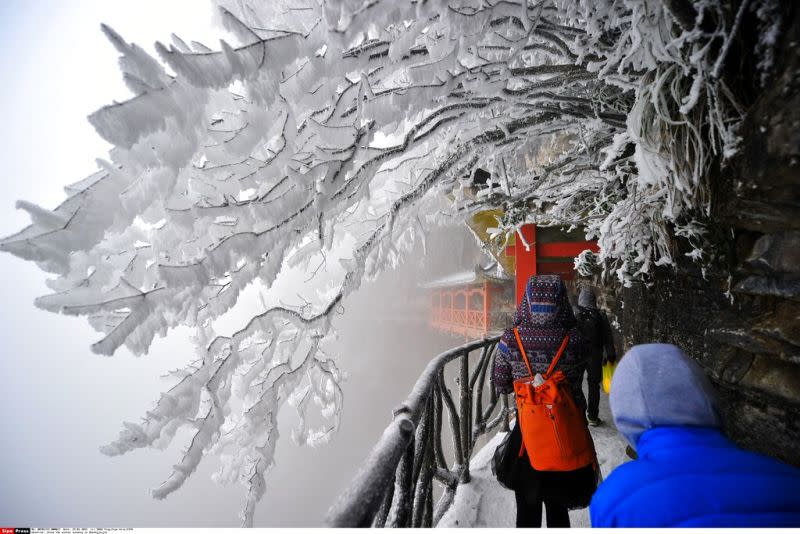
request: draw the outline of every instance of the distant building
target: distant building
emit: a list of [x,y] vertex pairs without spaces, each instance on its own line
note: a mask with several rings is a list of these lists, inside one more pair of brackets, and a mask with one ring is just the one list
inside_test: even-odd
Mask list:
[[[529,223],[520,229],[525,242],[517,238],[513,239],[505,249],[498,252],[485,245],[484,250],[492,256],[493,261],[486,265],[440,277],[420,285],[429,294],[429,325],[437,330],[469,338],[478,338],[501,332],[511,324],[516,306],[521,300],[529,277],[538,274],[558,274],[565,280],[574,300],[575,287],[574,257],[584,250],[598,251],[596,243],[583,240],[581,232],[552,227],[541,229]],[[469,226],[474,234],[486,242],[488,238],[482,218],[486,215],[477,214]]]
[[[504,214],[501,208],[477,210],[466,221],[467,226],[479,244],[484,256],[491,258],[491,263],[468,270],[448,274],[419,285],[429,293],[429,325],[435,329],[470,338],[477,338],[502,331],[511,325],[516,306],[522,299],[528,279],[536,274],[558,274],[564,279],[571,294],[570,300],[575,301],[575,280],[574,260],[583,250],[599,251],[596,241],[585,241],[584,232],[577,228],[543,227],[532,224],[522,225],[503,247],[492,241],[489,230],[496,227]],[[476,265],[480,260],[472,255],[481,256],[475,249],[458,248],[459,238],[450,237],[453,241],[445,241],[432,248],[436,253],[448,255],[457,265]],[[484,169],[478,167],[471,176],[471,185],[463,191],[466,198],[476,200],[480,197],[491,198],[497,186],[491,184],[492,174]],[[552,152],[563,139],[554,138],[533,152],[538,161]],[[528,162],[529,167],[536,162]]]
[[429,314],[429,326],[440,331],[472,338],[480,338],[492,333],[497,333],[505,329],[513,318],[514,308],[514,281],[498,269],[496,262],[483,267],[477,267],[473,270],[456,273],[421,284],[422,288],[428,290],[430,303]]

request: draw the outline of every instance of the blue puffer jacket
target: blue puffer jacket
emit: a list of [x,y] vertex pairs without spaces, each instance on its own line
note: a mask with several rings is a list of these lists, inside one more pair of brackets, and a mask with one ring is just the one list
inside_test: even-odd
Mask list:
[[639,459],[619,466],[600,486],[591,501],[590,514],[593,527],[800,527],[800,470],[771,458],[741,449],[725,437],[720,430],[722,423],[714,390],[700,367],[674,345],[652,344],[633,347],[619,363],[612,382],[610,404],[616,427],[637,450]]
[[638,460],[621,465],[599,487],[591,503],[590,513],[592,527],[800,527],[800,471],[771,458],[740,449],[716,429],[693,427],[662,427],[644,432],[638,442]]

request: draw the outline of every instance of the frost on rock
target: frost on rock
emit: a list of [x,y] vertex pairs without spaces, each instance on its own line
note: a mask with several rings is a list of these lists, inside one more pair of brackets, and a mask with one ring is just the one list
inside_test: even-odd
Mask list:
[[[693,1],[696,19],[677,21],[660,0],[434,0],[273,1],[219,0],[219,19],[231,36],[216,49],[172,35],[171,44],[156,44],[158,59],[104,25],[133,98],[101,108],[88,118],[101,136],[115,146],[94,175],[66,188],[68,198],[53,211],[20,201],[33,220],[30,226],[0,242],[1,249],[33,262],[54,277],[47,283],[53,292],[35,303],[48,311],[84,316],[102,334],[92,350],[109,356],[122,346],[144,355],[154,339],[181,325],[195,327],[197,354],[139,424],[126,423],[117,441],[102,448],[109,455],[144,447],[163,447],[183,425],[195,433],[183,457],[154,495],[162,499],[180,487],[209,452],[224,459],[217,481],[244,483],[248,491],[242,521],[252,525],[254,507],[267,491],[266,479],[278,440],[277,414],[288,402],[302,417],[292,436],[297,443],[316,444],[329,438],[337,427],[342,400],[336,357],[323,352],[333,316],[362,281],[397,263],[434,222],[490,208],[505,210],[494,234],[500,242],[528,222],[585,227],[601,248],[597,257],[581,255],[577,267],[586,270],[596,263],[614,271],[625,283],[673,260],[671,241],[676,235],[702,245],[702,218],[708,211],[707,171],[713,160],[736,150],[737,107],[718,76],[727,46],[736,25],[717,0]],[[235,307],[245,288],[264,287],[267,302],[279,302],[271,293],[278,275],[294,268],[307,272],[300,306],[269,305],[229,335],[215,335],[214,321]],[[477,167],[491,174],[486,190],[472,182]],[[758,16],[769,13],[764,0]]]

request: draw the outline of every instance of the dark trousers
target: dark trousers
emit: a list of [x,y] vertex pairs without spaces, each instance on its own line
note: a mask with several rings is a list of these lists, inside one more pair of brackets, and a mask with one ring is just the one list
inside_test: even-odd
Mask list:
[[602,380],[602,357],[593,355],[590,360],[587,366],[588,400],[587,398],[587,414],[589,418],[597,419],[599,415],[600,385]]
[[543,504],[546,511],[547,527],[571,527],[567,507],[551,501],[548,497],[548,475],[535,471],[530,464],[526,453],[519,459],[518,468],[514,483],[514,488],[517,507],[516,527],[538,528],[542,525],[542,510]]
[[517,506],[516,527],[538,528],[542,525],[542,505],[546,510],[547,528],[560,527],[570,528],[570,522],[567,508],[550,502],[543,501],[537,491],[530,492],[520,489],[515,490],[515,494]]

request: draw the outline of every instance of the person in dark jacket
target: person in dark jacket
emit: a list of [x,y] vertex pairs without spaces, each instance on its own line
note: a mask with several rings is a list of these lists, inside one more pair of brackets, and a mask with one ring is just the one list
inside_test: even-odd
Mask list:
[[[514,325],[518,330],[534,373],[545,373],[567,333],[570,337],[565,351],[556,367],[565,373],[577,407],[585,410],[585,399],[580,386],[586,363],[586,357],[573,313],[568,301],[566,287],[558,275],[540,275],[529,278],[525,293],[516,313]],[[592,467],[568,472],[540,472],[532,469],[526,453],[517,463],[519,467],[514,483],[517,506],[517,527],[541,527],[542,506],[546,507],[547,527],[570,527],[568,509],[585,506],[596,486],[597,481]],[[499,343],[492,376],[494,386],[499,394],[513,393],[513,380],[530,376],[518,346],[512,328],[506,330]]]
[[800,527],[800,470],[769,457],[741,449],[723,435],[718,402],[709,380],[699,366],[673,344],[636,345],[621,359],[614,376],[610,397],[611,409],[617,428],[637,451],[639,459],[621,465],[600,485],[591,502],[590,514],[592,527]]
[[580,292],[575,314],[578,324],[589,358],[587,369],[588,396],[587,417],[589,425],[596,426],[602,423],[599,417],[600,386],[602,379],[602,365],[615,362],[617,357],[610,325],[606,314],[601,310],[597,308],[595,296],[590,288],[584,287]]

